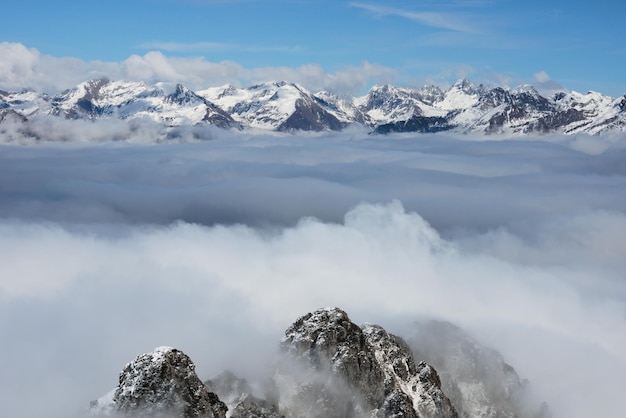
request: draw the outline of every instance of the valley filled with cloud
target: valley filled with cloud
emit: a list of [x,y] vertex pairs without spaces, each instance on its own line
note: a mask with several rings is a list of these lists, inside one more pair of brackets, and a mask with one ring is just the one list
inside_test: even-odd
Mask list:
[[[595,137],[583,135],[506,138],[441,135],[369,135],[361,129],[319,134],[253,134],[206,128],[180,128],[172,138],[151,123],[112,121],[87,122],[57,120],[37,129],[59,142],[19,142],[0,145],[0,333],[6,362],[0,380],[0,401],[8,417],[76,417],[95,399],[115,386],[119,370],[136,355],[162,345],[176,346],[192,357],[203,380],[228,368],[253,381],[264,374],[286,327],[299,316],[323,306],[340,306],[358,323],[374,322],[399,335],[410,333],[412,323],[419,318],[444,319],[458,325],[489,346],[496,348],[558,417],[618,416],[622,410],[623,376],[626,371],[626,189],[626,137],[622,134]],[[114,136],[128,141],[107,141]]]

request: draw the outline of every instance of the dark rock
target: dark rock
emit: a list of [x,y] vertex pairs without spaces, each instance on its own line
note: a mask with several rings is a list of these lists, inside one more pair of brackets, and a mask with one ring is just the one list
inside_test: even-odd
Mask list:
[[[326,308],[303,316],[287,329],[281,346],[292,363],[281,366],[276,375],[280,406],[293,415],[328,417],[367,416],[388,417],[396,416],[435,417],[456,417],[456,413],[439,387],[440,383],[435,371],[425,364],[416,365],[406,343],[377,326],[367,325],[363,329],[351,322],[346,313],[336,308]],[[285,387],[290,385],[294,389],[285,395]]]
[[451,130],[454,128],[445,117],[436,117],[414,116],[406,121],[402,121],[380,125],[374,129],[374,133],[382,134],[406,132],[433,133]]
[[[287,329],[282,342],[282,348],[288,359],[294,361],[284,363],[278,371],[276,378],[279,389],[281,410],[283,405],[290,411],[308,416],[343,417],[374,409],[384,402],[384,375],[374,354],[367,344],[365,336],[360,328],[350,320],[345,312],[335,308],[319,310],[301,317]],[[296,388],[285,396],[285,390],[288,385]]]
[[386,416],[412,416],[406,411],[414,410],[417,416],[434,418],[457,417],[456,412],[451,403],[441,389],[441,383],[436,371],[424,361],[416,365],[410,349],[406,342],[399,337],[388,333],[380,326],[372,325],[365,325],[363,329],[369,345],[373,350],[383,370],[385,386],[385,401],[383,407]]
[[95,401],[91,406],[91,410],[95,415],[113,413],[118,415],[132,417],[205,418],[225,418],[227,410],[226,406],[214,393],[208,392],[196,374],[194,365],[187,355],[180,351],[169,347],[159,347],[152,353],[143,354],[127,365],[120,374],[119,384],[109,402],[102,400]]
[[574,122],[583,121],[585,118],[581,111],[575,109],[568,109],[568,110],[546,115],[546,116],[540,118],[535,122],[530,124],[527,132],[537,131],[547,133]]
[[555,111],[554,103],[542,96],[533,88],[523,91],[515,92],[511,95],[514,105],[519,108],[523,109],[527,113],[535,111],[536,112],[551,112]]
[[508,91],[507,91],[502,88],[498,87],[486,91],[479,99],[479,107],[483,110],[489,110],[502,105],[513,105],[513,99]]
[[506,105],[503,110],[497,113],[490,118],[488,128],[486,129],[486,133],[498,133],[505,124],[509,124],[515,120],[522,118],[526,116],[526,112],[521,108],[514,105]]
[[322,108],[314,99],[308,98],[306,99],[300,98],[295,101],[295,112],[286,119],[276,130],[284,132],[301,130],[304,131],[317,131],[332,130],[336,131],[342,129],[346,126],[333,115]]

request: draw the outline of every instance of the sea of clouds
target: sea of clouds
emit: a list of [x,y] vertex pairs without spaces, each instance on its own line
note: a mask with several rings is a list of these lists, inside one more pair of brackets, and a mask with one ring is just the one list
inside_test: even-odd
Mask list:
[[626,135],[484,139],[447,135],[374,136],[357,129],[335,134],[297,135],[253,134],[194,128],[164,131],[150,123],[41,121],[30,126],[52,141],[36,141],[5,123],[3,136],[12,142],[0,146],[0,351],[3,362],[0,384],[2,415],[14,417],[65,417],[79,414],[91,401],[115,387],[120,369],[137,355],[162,345],[177,347],[192,357],[202,380],[229,369],[252,380],[268,368],[285,329],[299,316],[323,306],[339,306],[357,323],[374,322],[402,335],[417,317],[450,320],[499,352],[550,406],[556,417],[618,416],[622,414],[626,350]]

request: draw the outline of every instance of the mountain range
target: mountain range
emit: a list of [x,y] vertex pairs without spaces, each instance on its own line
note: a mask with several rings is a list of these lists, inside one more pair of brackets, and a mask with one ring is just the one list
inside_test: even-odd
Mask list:
[[186,125],[213,125],[221,128],[287,132],[308,131],[338,131],[353,125],[366,126],[372,133],[453,131],[463,133],[490,134],[586,133],[591,135],[626,131],[626,96],[614,98],[596,92],[580,93],[563,89],[541,94],[534,86],[525,85],[512,89],[476,85],[466,79],[460,80],[446,90],[434,85],[416,89],[395,87],[391,85],[375,86],[362,97],[342,97],[326,91],[312,93],[294,82],[268,82],[244,88],[228,85],[193,91],[182,85],[121,81],[99,78],[85,82],[54,96],[29,90],[17,92],[0,91],[0,122],[12,120],[27,124],[31,118],[52,117],[93,120],[111,118],[126,120],[149,119],[172,127]]
[[371,324],[357,325],[340,308],[322,308],[299,318],[287,328],[279,346],[280,356],[269,368],[268,374],[257,387],[227,371],[203,382],[196,373],[195,366],[189,357],[178,349],[164,346],[138,356],[121,370],[117,387],[91,403],[86,417],[251,418],[392,418],[548,418],[552,415],[545,403],[538,404],[529,397],[528,382],[520,380],[515,370],[503,360],[499,353],[480,344],[457,327],[447,322],[429,321],[417,325],[408,340],[390,333],[380,326]]

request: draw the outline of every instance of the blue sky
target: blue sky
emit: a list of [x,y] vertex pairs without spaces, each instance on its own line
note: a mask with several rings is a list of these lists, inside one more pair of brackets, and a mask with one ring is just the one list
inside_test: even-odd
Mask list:
[[133,56],[143,57],[152,51],[160,51],[166,59],[185,58],[215,63],[232,62],[246,69],[264,68],[271,79],[271,68],[297,68],[313,64],[327,74],[364,69],[364,64],[377,66],[369,80],[351,87],[361,90],[373,83],[390,81],[397,85],[418,86],[428,83],[450,83],[464,76],[474,81],[513,86],[532,81],[535,74],[548,75],[568,88],[580,91],[594,90],[614,96],[626,93],[626,48],[622,27],[626,6],[622,0],[577,1],[427,0],[418,2],[378,1],[186,0],[110,0],[106,2],[36,1],[11,2],[3,7],[5,17],[0,28],[0,42],[18,43],[45,56],[80,59],[83,64],[91,62],[121,63]]

